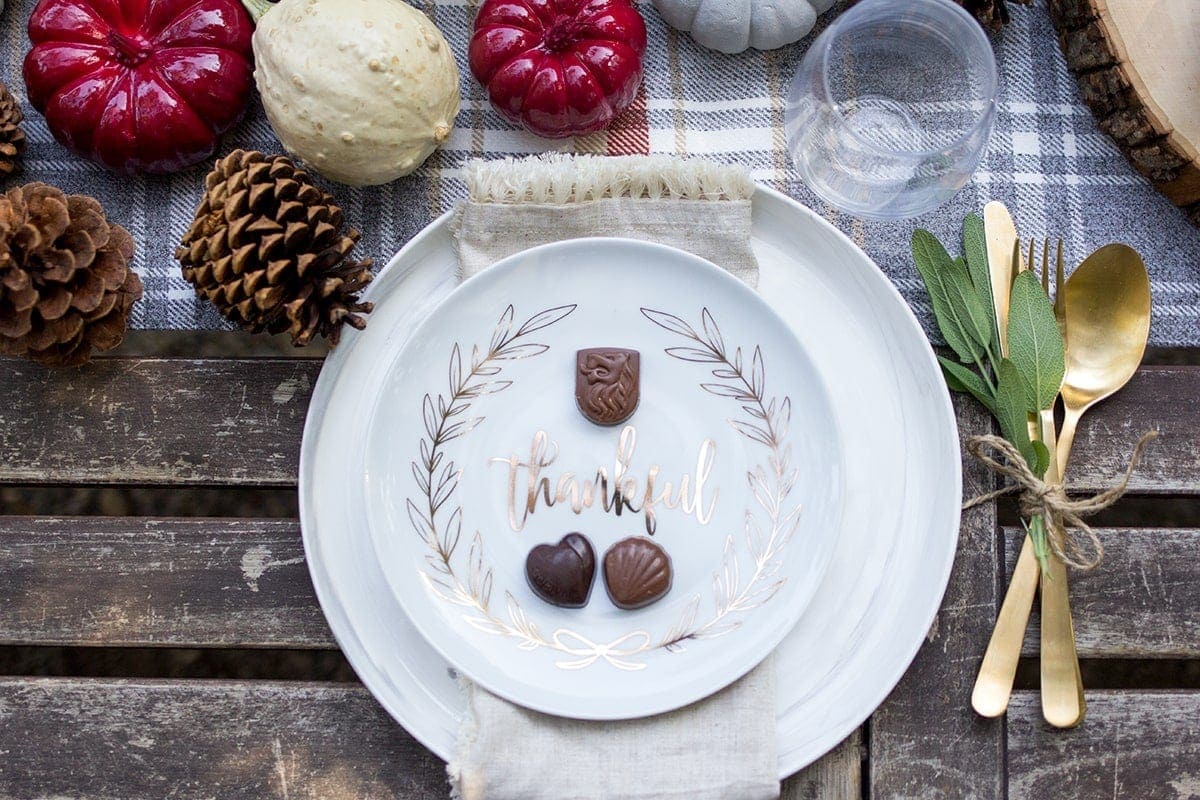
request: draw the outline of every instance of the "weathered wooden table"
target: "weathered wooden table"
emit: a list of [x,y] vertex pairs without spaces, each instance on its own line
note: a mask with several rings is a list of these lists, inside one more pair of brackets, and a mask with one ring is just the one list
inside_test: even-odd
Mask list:
[[[220,664],[261,663],[268,648],[297,658],[336,649],[312,591],[295,519],[48,516],[62,486],[138,486],[202,513],[204,497],[267,487],[285,496],[294,489],[303,418],[321,361],[309,358],[176,360],[117,356],[78,371],[50,373],[20,361],[0,360],[0,487],[20,487],[43,516],[0,516],[0,649],[14,673],[0,677],[0,798],[154,798],[444,798],[444,766],[388,717],[360,685],[345,681],[292,680],[294,669],[265,668],[269,679],[163,678],[153,659],[123,657],[137,648],[236,650]],[[1146,366],[1125,391],[1086,419],[1076,444],[1070,484],[1083,492],[1105,486],[1120,470],[1140,432],[1152,425],[1162,431],[1131,484],[1135,495],[1101,521],[1107,557],[1101,568],[1072,582],[1080,654],[1089,684],[1087,721],[1073,732],[1050,731],[1041,719],[1036,684],[1037,635],[1030,632],[1018,691],[1006,720],[980,720],[968,708],[970,690],[1018,541],[1003,506],[973,510],[963,519],[958,560],[940,613],[910,671],[878,712],[838,748],[785,784],[786,798],[1177,798],[1200,797],[1200,693],[1195,676],[1200,650],[1200,511],[1200,367]],[[982,431],[987,422],[975,405],[957,403],[963,433]],[[967,463],[965,493],[991,489],[992,478]],[[37,664],[39,652],[54,653],[52,677],[10,665]]]

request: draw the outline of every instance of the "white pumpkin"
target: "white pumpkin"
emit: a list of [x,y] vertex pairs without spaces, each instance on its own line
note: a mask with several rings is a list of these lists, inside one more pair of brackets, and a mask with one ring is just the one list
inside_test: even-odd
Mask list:
[[333,180],[357,186],[382,184],[413,172],[449,135],[460,106],[459,74],[453,54],[443,35],[426,16],[402,0],[282,0],[261,17],[254,35],[255,77],[268,118],[285,149],[317,172]]
[[725,53],[738,53],[750,48],[769,50],[797,41],[813,29],[818,15],[828,10],[837,0],[652,0],[667,24],[691,35],[695,41],[705,47]]

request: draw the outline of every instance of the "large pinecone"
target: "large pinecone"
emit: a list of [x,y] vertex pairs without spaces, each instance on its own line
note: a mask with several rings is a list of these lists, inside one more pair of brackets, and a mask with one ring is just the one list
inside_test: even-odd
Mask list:
[[357,261],[347,257],[360,236],[356,229],[342,233],[343,213],[332,196],[321,189],[287,157],[237,150],[218,162],[206,179],[206,193],[175,256],[181,263],[184,277],[195,287],[197,294],[212,301],[223,315],[251,332],[289,333],[295,346],[307,345],[319,333],[336,346],[343,323],[361,330],[372,304],[359,302],[357,293],[371,281],[370,260]]
[[25,135],[20,126],[23,120],[23,115],[17,102],[4,83],[0,83],[0,180],[17,170],[26,145]]
[[124,228],[109,223],[99,202],[88,196],[66,195],[58,188],[33,182],[0,195],[0,353],[25,356],[49,366],[74,366],[88,362],[92,351],[110,350],[122,342],[133,303],[142,297],[142,283],[129,266],[134,250],[134,240]]

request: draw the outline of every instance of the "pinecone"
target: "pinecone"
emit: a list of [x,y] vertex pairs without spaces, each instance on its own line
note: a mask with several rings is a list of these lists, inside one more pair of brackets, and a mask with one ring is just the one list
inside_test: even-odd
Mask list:
[[20,126],[23,120],[23,115],[18,103],[5,84],[0,83],[0,179],[12,174],[19,167],[19,161],[24,151],[26,142],[24,133]]
[[134,240],[124,228],[109,223],[99,202],[90,196],[66,195],[58,188],[33,182],[0,195],[0,353],[25,356],[49,366],[77,366],[89,361],[92,350],[110,350],[122,342],[133,303],[142,297],[142,282],[129,266],[134,250]]
[[[980,23],[984,28],[994,31],[1000,30],[1004,26],[1010,22],[1010,14],[1005,0],[954,0],[970,12]],[[1028,5],[1032,0],[1010,0],[1023,5]]]
[[206,193],[196,212],[195,219],[175,254],[182,266],[183,275],[195,287],[197,294],[212,301],[224,316],[251,332],[289,333],[295,346],[307,345],[319,333],[336,346],[343,323],[361,330],[366,322],[358,312],[371,312],[372,304],[359,302],[357,293],[371,281],[370,260],[356,261],[347,257],[360,236],[356,229],[342,233],[343,213],[332,196],[315,185],[309,175],[284,156],[237,150],[218,162],[206,178]]

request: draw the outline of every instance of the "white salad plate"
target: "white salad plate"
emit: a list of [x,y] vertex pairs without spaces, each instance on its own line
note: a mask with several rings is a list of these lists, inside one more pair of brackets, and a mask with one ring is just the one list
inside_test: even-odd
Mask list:
[[[765,604],[763,628],[784,636],[775,649],[779,775],[785,778],[818,758],[860,725],[890,693],[923,642],[945,589],[957,543],[961,481],[957,429],[949,398],[930,346],[909,308],[877,266],[843,234],[810,210],[774,190],[760,187],[753,197],[752,245],[760,266],[759,295],[790,329],[796,348],[767,319],[750,329],[730,315],[724,338],[781,345],[800,356],[791,363],[764,362],[767,370],[788,370],[789,381],[812,374],[814,386],[796,388],[832,414],[833,455],[802,468],[841,475],[827,486],[840,493],[833,513],[832,555],[806,606],[804,584],[813,577],[796,573],[799,620],[786,632],[788,615]],[[372,516],[396,511],[369,470],[391,476],[384,451],[393,447],[406,465],[419,450],[422,411],[405,407],[392,410],[415,426],[412,441],[372,441],[381,400],[391,388],[404,394],[403,376],[393,368],[406,350],[425,340],[414,334],[456,286],[456,258],[449,216],[442,216],[407,244],[370,286],[366,297],[377,305],[364,332],[349,331],[325,364],[311,403],[300,457],[301,529],[314,586],[333,633],[361,680],[396,720],[441,758],[450,758],[466,707],[456,671],[404,610],[377,552]],[[452,339],[463,348],[497,324],[490,318],[457,320],[424,358],[449,364],[445,345]],[[605,516],[567,514],[529,538],[548,542]],[[543,302],[541,289],[512,299],[518,322],[564,301]],[[668,309],[694,323],[702,305],[711,305],[714,321],[720,297],[685,303],[682,288]],[[494,574],[490,608],[508,613],[497,586],[523,591],[519,574]],[[614,326],[590,346],[623,346],[644,340]],[[792,429],[801,436],[821,436],[816,424],[793,412]],[[613,614],[599,583],[591,599],[598,615]],[[469,562],[473,528],[459,539],[460,557]],[[653,353],[657,364],[671,332],[662,327]],[[407,516],[394,524],[420,545]],[[423,585],[412,561],[404,584]],[[558,400],[562,425],[575,409]],[[801,526],[816,499],[805,496]],[[525,442],[531,433],[523,422],[518,439]],[[677,602],[675,588],[659,605]],[[482,679],[498,670],[470,670]],[[698,266],[696,282],[712,277]],[[696,389],[702,377],[697,375],[684,388]],[[743,667],[725,666],[727,679]]]
[[[362,440],[366,489],[363,511],[382,572],[405,613],[427,642],[469,679],[512,702],[547,713],[581,719],[622,719],[662,713],[706,697],[742,676],[774,650],[808,605],[833,554],[842,508],[841,438],[823,378],[788,325],[746,284],[709,262],[674,248],[629,239],[593,238],[552,243],[514,254],[475,276],[445,298],[390,358],[375,363],[385,373]],[[597,567],[590,600],[583,608],[557,607],[535,595],[526,580],[525,559],[535,545],[552,544],[571,531],[589,538]],[[665,596],[642,608],[623,611],[605,596],[605,551],[631,536],[654,542],[670,559],[671,586]],[[621,348],[609,358],[593,354],[584,374],[597,387],[599,409],[612,407],[623,371],[637,374],[638,403],[631,417],[606,426],[585,418],[577,398],[577,350]],[[646,583],[660,577],[662,556],[649,549],[633,571]]]

